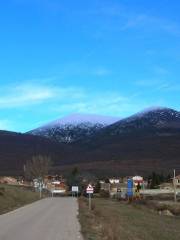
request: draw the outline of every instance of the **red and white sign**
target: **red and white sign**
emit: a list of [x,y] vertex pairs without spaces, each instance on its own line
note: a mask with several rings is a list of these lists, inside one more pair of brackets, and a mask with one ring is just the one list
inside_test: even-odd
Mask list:
[[86,193],[89,194],[93,194],[94,192],[94,188],[92,187],[93,186],[89,184],[86,189]]

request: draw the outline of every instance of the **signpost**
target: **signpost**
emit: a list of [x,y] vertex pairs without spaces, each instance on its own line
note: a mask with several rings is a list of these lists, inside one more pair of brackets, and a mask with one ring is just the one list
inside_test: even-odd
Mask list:
[[78,197],[79,187],[77,186],[72,186],[71,192],[72,190],[72,195],[73,197],[77,195]]
[[173,185],[174,187],[174,202],[178,201],[177,200],[176,195],[176,173],[174,169]]
[[34,186],[37,192],[38,190],[39,192],[39,196],[41,200],[42,197],[42,193],[43,185],[43,181],[41,177],[38,178],[33,180]]
[[94,192],[94,189],[91,184],[89,184],[86,189],[86,192],[89,196],[89,210],[91,210],[91,196]]
[[43,186],[43,182],[42,178],[37,179],[39,180],[39,188],[40,196],[40,200],[42,197],[42,192]]
[[132,179],[128,179],[127,182],[127,192],[128,200],[130,200],[133,196],[133,180]]

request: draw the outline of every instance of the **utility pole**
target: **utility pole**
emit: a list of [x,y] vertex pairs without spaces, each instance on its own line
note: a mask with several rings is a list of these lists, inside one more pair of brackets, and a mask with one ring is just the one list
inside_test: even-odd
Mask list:
[[174,168],[174,175],[173,179],[174,193],[174,202],[178,201],[177,200],[176,195],[176,178],[175,180],[176,176],[176,173]]

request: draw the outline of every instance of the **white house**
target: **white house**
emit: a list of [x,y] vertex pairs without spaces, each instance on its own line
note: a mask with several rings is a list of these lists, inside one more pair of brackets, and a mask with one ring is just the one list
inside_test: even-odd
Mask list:
[[109,179],[110,184],[119,184],[120,183],[120,179],[111,178],[113,179]]

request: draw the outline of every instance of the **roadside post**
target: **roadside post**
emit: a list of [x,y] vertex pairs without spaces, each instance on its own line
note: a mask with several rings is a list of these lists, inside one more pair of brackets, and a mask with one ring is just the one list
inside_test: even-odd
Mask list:
[[91,184],[89,184],[86,189],[86,193],[88,194],[89,202],[89,210],[91,210],[92,209],[91,204],[91,196],[94,192],[94,189]]
[[40,200],[42,197],[42,187],[40,182]]
[[132,200],[133,194],[133,180],[132,179],[128,179],[127,182],[127,191],[128,201]]
[[174,202],[177,202],[176,191],[176,173],[174,168],[174,175],[173,179],[174,193]]
[[38,182],[39,188],[40,200],[42,197],[42,189],[43,185],[42,178],[38,178]]
[[71,193],[72,191],[72,197],[76,197],[77,196],[78,198],[79,188],[78,186],[72,186]]

